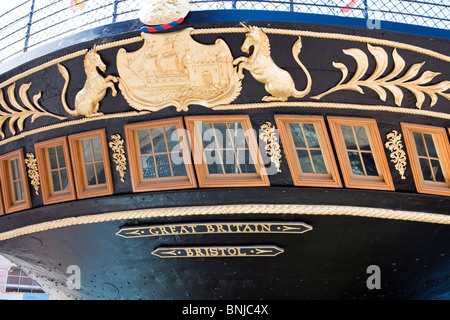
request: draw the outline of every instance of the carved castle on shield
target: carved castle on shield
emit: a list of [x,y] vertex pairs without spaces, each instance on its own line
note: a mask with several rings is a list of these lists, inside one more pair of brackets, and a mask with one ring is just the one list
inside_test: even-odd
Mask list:
[[175,106],[178,111],[187,111],[189,105],[196,104],[211,108],[215,106],[232,102],[241,93],[241,81],[233,64],[233,57],[227,44],[221,39],[217,39],[215,44],[209,45],[200,44],[191,38],[192,27],[177,32],[164,34],[142,34],[144,41],[142,48],[134,52],[126,52],[125,48],[120,49],[117,55],[117,65],[120,78],[119,86],[124,96],[130,105],[137,110],[156,111],[169,106]]

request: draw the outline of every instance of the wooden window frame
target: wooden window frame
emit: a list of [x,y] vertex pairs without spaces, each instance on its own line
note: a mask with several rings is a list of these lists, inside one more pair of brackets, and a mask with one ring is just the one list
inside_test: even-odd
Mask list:
[[[345,186],[349,188],[364,189],[395,191],[395,190],[386,156],[377,124],[376,119],[345,117],[328,117],[328,121],[344,180]],[[362,126],[366,127],[367,136],[369,140],[371,150],[379,176],[362,176],[353,174],[345,143],[340,125]]]
[[[195,168],[196,168],[197,176],[200,187],[208,188],[221,187],[247,187],[270,186],[270,182],[259,150],[255,134],[249,116],[245,115],[238,115],[234,116],[191,116],[185,118],[186,125],[190,134]],[[244,131],[249,134],[246,134],[250,155],[255,161],[254,165],[256,170],[255,174],[218,174],[210,175],[208,172],[207,164],[204,160],[204,153],[202,137],[195,127],[195,123],[199,121],[210,123],[240,122]]]
[[[2,182],[1,186],[2,190],[3,201],[4,207],[4,211],[6,214],[24,210],[31,208],[31,199],[30,195],[27,175],[27,171],[24,160],[24,154],[22,149],[8,153],[0,157],[0,178]],[[20,201],[20,203],[14,203],[10,167],[9,162],[14,159],[18,159],[21,172],[24,191],[24,200]]]
[[[322,116],[283,115],[274,115],[280,135],[281,141],[283,145],[291,175],[295,186],[322,187],[342,188],[342,184],[339,173],[336,161],[334,157],[332,146],[328,136],[325,122]],[[301,167],[300,162],[296,153],[296,149],[292,133],[289,127],[289,123],[310,123],[314,125],[322,154],[327,168],[328,174],[303,173]]]
[[[139,192],[165,190],[196,188],[197,184],[190,151],[189,142],[184,125],[183,120],[180,116],[176,118],[150,121],[146,122],[129,124],[124,126],[127,151],[130,167],[130,172],[133,192]],[[137,130],[166,127],[167,126],[176,126],[178,133],[183,153],[183,157],[187,174],[185,180],[181,177],[171,177],[148,179],[143,179],[142,167],[140,159],[139,142],[137,136]]]
[[0,182],[0,216],[5,214],[5,211],[3,203],[3,198],[1,188],[1,180]]
[[[405,143],[417,191],[420,193],[432,194],[437,195],[450,196],[450,147],[445,128],[407,123],[401,123],[402,130],[404,134]],[[414,141],[413,132],[426,133],[433,135],[433,140],[435,143],[441,165],[446,183],[433,182],[425,180],[423,176],[415,143]]]
[[[76,190],[72,170],[72,166],[68,143],[66,137],[63,137],[42,142],[35,145],[35,150],[39,173],[40,173],[41,188],[42,192],[42,197],[44,205],[52,204],[69,201],[76,200]],[[47,148],[56,147],[60,145],[63,145],[63,151],[64,155],[69,186],[69,190],[53,192],[53,184],[50,171],[50,163],[48,157]]]
[[[101,129],[69,136],[68,139],[70,149],[73,172],[77,195],[78,199],[82,199],[110,195],[114,193],[113,183],[110,165],[109,154],[105,129]],[[96,138],[96,137],[100,138],[102,152],[103,164],[105,176],[105,183],[97,186],[88,186],[87,183],[83,155],[81,151],[80,143],[82,140]]]

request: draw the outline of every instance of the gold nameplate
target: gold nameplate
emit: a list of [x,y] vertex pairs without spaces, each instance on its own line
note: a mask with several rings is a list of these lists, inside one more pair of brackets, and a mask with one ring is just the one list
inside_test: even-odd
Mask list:
[[216,247],[190,247],[168,248],[166,247],[158,248],[152,252],[152,255],[162,258],[201,258],[224,257],[274,257],[284,252],[284,249],[274,246],[220,246]]
[[215,106],[232,102],[241,92],[241,81],[233,64],[233,57],[227,44],[221,39],[216,39],[215,44],[205,45],[197,42],[191,36],[192,28],[187,28],[180,31],[169,33],[141,34],[144,41],[142,48],[134,52],[128,52],[122,47],[117,53],[117,66],[120,77],[119,87],[129,104],[135,109],[155,112],[170,106],[175,106],[178,111],[188,111],[188,106],[192,104],[200,105],[211,108]]
[[226,233],[230,234],[245,233],[289,233],[300,234],[312,230],[312,227],[304,223],[298,222],[279,222],[275,223],[269,222],[253,222],[249,223],[245,222],[227,222],[223,223],[209,223],[187,224],[173,224],[142,227],[128,227],[120,229],[116,234],[117,235],[126,238],[151,237],[154,236],[179,235],[206,234],[221,234]]

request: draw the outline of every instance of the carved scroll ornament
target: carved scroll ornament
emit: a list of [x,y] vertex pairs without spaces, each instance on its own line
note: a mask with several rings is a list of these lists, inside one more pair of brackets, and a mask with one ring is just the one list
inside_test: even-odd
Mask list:
[[37,162],[36,158],[35,158],[34,154],[30,153],[27,153],[27,157],[24,161],[28,168],[28,175],[35,190],[36,195],[39,195],[40,183],[40,176],[38,171]]
[[127,169],[126,162],[126,158],[124,148],[124,141],[119,134],[116,134],[111,136],[111,141],[109,144],[109,146],[113,152],[113,160],[116,165],[116,171],[118,171],[120,175],[122,183],[123,182],[125,182],[124,177]]
[[403,149],[402,135],[395,130],[394,130],[386,136],[388,140],[385,144],[385,147],[391,151],[390,157],[392,162],[395,164],[395,168],[399,173],[401,175],[401,179],[406,179],[405,175],[406,167],[406,153]]
[[265,147],[267,154],[270,158],[272,163],[274,164],[277,169],[277,172],[281,172],[280,165],[281,167],[281,159],[282,157],[278,137],[277,131],[274,125],[269,122],[261,126],[260,139],[266,143]]

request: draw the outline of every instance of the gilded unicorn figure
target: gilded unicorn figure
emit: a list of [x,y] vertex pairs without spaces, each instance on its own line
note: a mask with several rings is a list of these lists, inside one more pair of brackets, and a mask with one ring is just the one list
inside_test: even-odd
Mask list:
[[97,67],[103,72],[107,69],[95,47],[86,54],[84,62],[84,67],[87,78],[84,86],[77,94],[75,98],[75,109],[73,110],[68,107],[65,97],[69,82],[69,74],[65,67],[58,63],[58,68],[65,80],[65,83],[61,97],[62,104],[67,113],[73,116],[82,115],[88,117],[100,116],[104,114],[98,112],[99,106],[99,102],[105,97],[107,88],[111,88],[113,97],[117,95],[117,90],[116,90],[113,82],[118,82],[117,77],[109,75],[105,78],[98,72]]
[[263,101],[286,101],[290,97],[301,98],[305,96],[310,92],[312,85],[312,79],[307,69],[301,62],[298,57],[302,47],[301,36],[293,46],[292,51],[293,57],[305,73],[307,80],[307,85],[304,91],[300,91],[296,90],[294,81],[290,73],[276,65],[271,56],[269,39],[265,33],[258,27],[254,26],[246,26],[240,23],[248,32],[241,48],[243,52],[248,53],[251,46],[254,46],[254,53],[249,57],[240,57],[234,60],[233,64],[238,66],[238,74],[241,80],[244,77],[243,70],[247,69],[256,80],[265,84],[265,90],[271,95],[263,97]]

